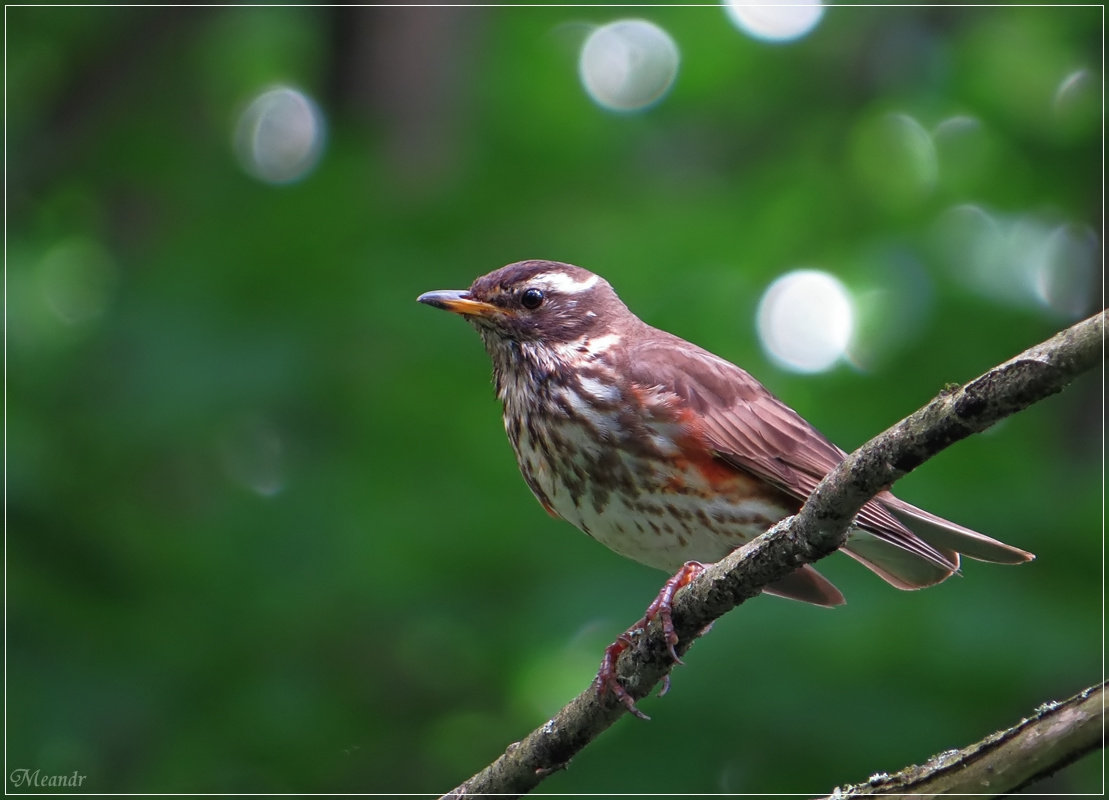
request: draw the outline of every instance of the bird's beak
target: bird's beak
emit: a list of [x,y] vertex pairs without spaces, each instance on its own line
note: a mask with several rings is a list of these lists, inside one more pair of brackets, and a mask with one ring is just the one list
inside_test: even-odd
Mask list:
[[473,298],[467,290],[440,290],[424,293],[417,298],[418,302],[468,317],[489,317],[502,310],[496,306]]

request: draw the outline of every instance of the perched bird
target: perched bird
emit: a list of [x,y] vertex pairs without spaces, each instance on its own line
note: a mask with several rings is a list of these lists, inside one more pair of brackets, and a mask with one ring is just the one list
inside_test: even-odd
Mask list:
[[[467,291],[428,291],[417,301],[461,315],[476,328],[492,361],[495,390],[503,406],[504,424],[525,481],[544,508],[620,554],[649,566],[677,573],[647,613],[667,615],[669,595],[695,575],[702,562],[716,561],[797,510],[822,478],[846,455],[743,369],[687,341],[644,323],[628,309],[605,279],[584,269],[559,262],[532,260],[511,264],[477,279]],[[1014,565],[1034,558],[1029,553],[923,511],[885,491],[864,505],[842,550],[898,589],[917,589],[941,582],[958,569],[960,554],[985,561]],[[808,564],[764,591],[826,607],[843,603],[843,594]],[[635,710],[610,673],[597,677]],[[601,672],[628,643],[627,634],[610,648]]]

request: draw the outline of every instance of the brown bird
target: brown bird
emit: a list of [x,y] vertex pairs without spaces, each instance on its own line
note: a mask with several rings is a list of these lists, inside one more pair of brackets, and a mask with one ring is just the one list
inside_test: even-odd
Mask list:
[[[818,483],[846,454],[744,370],[681,338],[649,326],[632,313],[603,278],[584,269],[552,261],[533,260],[511,264],[477,279],[468,290],[425,292],[417,301],[462,315],[476,328],[492,361],[496,392],[503,405],[504,424],[524,479],[543,507],[623,556],[675,574],[644,618],[661,617],[676,661],[668,600],[701,570],[796,511]],[[843,551],[899,589],[916,589],[939,583],[958,570],[960,556],[1013,565],[1033,559],[1031,554],[931,514],[886,492],[867,503],[857,516]],[[841,592],[808,564],[764,591],[826,607],[844,603]],[[632,712],[639,713],[614,677],[615,656],[629,644],[632,628],[607,650],[597,685],[611,688]]]

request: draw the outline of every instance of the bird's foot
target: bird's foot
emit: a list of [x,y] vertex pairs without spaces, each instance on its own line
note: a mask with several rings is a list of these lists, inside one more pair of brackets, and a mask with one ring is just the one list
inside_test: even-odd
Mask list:
[[639,710],[630,694],[620,682],[616,674],[616,663],[620,655],[633,644],[633,637],[641,632],[640,628],[648,622],[644,619],[630,628],[605,649],[602,659],[601,664],[594,682],[595,691],[600,698],[606,690],[610,691],[627,709],[631,713],[641,719],[650,720],[649,716]]
[[[616,674],[616,664],[619,656],[633,644],[634,640],[651,621],[657,618],[661,624],[668,651],[675,664],[684,664],[676,652],[677,638],[672,619],[672,603],[676,593],[703,573],[707,567],[699,562],[691,561],[685,563],[676,574],[667,580],[657,596],[648,607],[643,618],[621,635],[605,649],[601,664],[594,683],[598,696],[608,690],[633,714],[642,719],[650,718],[637,708],[631,695],[620,682]],[[670,684],[669,675],[665,675],[660,696],[667,692]]]
[[644,619],[647,623],[656,618],[660,620],[669,652],[674,662],[679,665],[684,664],[678,655],[675,648],[678,642],[672,619],[672,607],[673,599],[677,592],[705,572],[706,567],[702,562],[690,561],[684,564],[677,573],[666,581],[655,600],[648,606]]

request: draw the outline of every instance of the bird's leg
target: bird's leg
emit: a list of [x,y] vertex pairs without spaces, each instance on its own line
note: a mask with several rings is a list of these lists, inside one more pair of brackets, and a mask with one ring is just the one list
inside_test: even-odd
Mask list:
[[620,655],[632,645],[633,641],[632,637],[640,632],[640,628],[646,625],[647,621],[645,617],[615,639],[616,640],[605,649],[599,670],[594,681],[594,686],[598,696],[602,696],[606,689],[611,691],[616,698],[626,707],[628,711],[641,719],[650,720],[649,716],[640,711],[635,704],[634,700],[617,678],[615,666]]
[[[599,695],[607,689],[632,713],[642,719],[650,719],[635,706],[634,700],[616,677],[616,663],[620,655],[632,645],[635,637],[656,617],[660,620],[669,653],[675,664],[683,664],[675,649],[678,639],[672,620],[672,602],[677,592],[702,574],[706,568],[704,564],[695,561],[685,562],[676,574],[666,581],[657,596],[647,608],[644,617],[622,634],[605,650],[594,684]],[[660,695],[669,689],[669,675],[666,675]]]
[[644,619],[648,622],[656,617],[660,619],[669,652],[674,662],[680,665],[684,664],[676,653],[675,647],[678,642],[678,637],[674,629],[671,615],[673,598],[678,591],[704,573],[706,567],[702,562],[691,561],[684,563],[677,573],[665,582],[657,597],[647,608]]

